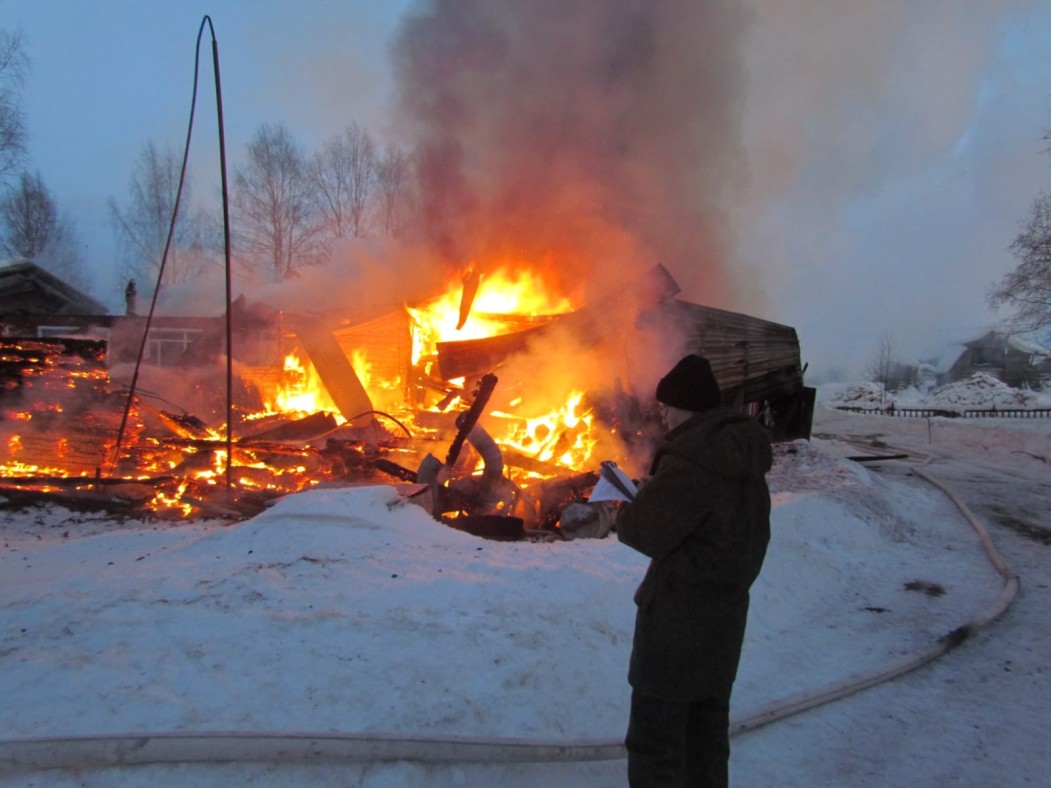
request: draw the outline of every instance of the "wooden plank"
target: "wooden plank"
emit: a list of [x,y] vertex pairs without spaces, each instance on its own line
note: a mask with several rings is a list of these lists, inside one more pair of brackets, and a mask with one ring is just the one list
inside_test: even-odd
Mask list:
[[373,410],[372,402],[343,351],[330,330],[324,329],[317,329],[301,324],[295,327],[295,332],[337,408],[348,422],[362,424],[368,422],[373,417],[364,415]]

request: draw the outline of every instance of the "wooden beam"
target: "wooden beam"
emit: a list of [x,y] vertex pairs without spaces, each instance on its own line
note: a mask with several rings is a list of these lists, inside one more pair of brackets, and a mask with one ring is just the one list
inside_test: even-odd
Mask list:
[[353,368],[331,332],[326,329],[316,329],[301,323],[295,327],[295,332],[337,408],[348,422],[363,424],[373,417],[363,415],[373,410],[372,402]]

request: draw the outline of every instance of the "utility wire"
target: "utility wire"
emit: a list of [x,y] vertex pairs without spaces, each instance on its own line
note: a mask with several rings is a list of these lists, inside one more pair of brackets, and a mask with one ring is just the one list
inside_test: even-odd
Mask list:
[[211,34],[218,121],[224,228],[224,254],[226,277],[226,355],[227,359],[226,380],[227,386],[226,423],[227,460],[226,465],[227,489],[231,488],[233,458],[232,445],[232,376],[231,259],[229,209],[223,114],[217,40],[211,18],[206,15],[202,20],[196,40],[194,73],[190,111],[180,175],[165,245],[133,372],[113,454],[110,474],[115,472],[122,450],[130,412],[135,398],[139,376],[175,231],[186,175],[196,109],[200,67],[201,43],[206,24]]

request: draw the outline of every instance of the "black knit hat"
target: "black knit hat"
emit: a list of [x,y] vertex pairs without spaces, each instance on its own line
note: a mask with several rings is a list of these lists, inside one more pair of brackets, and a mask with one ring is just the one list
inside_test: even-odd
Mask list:
[[684,357],[659,381],[656,391],[656,399],[665,405],[690,411],[701,412],[720,405],[720,390],[707,359],[699,355],[692,354]]

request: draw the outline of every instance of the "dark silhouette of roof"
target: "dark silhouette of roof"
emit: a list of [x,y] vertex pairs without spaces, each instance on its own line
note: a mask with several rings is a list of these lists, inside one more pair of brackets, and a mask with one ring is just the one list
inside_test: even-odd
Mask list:
[[108,312],[105,306],[27,259],[13,258],[0,265],[0,313],[27,315],[104,315]]

